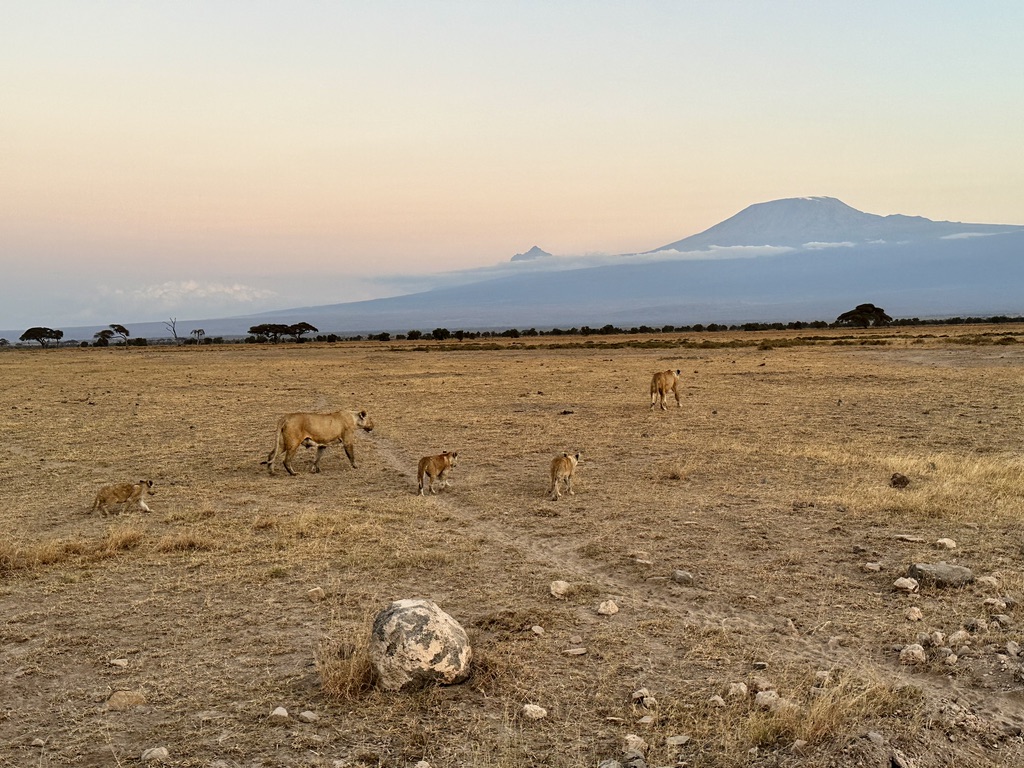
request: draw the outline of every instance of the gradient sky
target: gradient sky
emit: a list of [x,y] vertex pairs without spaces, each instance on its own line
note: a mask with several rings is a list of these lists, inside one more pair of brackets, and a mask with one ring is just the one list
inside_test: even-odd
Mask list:
[[0,16],[0,329],[229,316],[270,309],[362,299],[395,293],[388,277],[493,265],[535,245],[558,255],[641,252],[704,230],[751,204],[784,197],[826,194],[870,213],[919,215],[938,220],[1024,224],[1024,57],[1021,53],[1024,5],[1017,0],[802,1],[458,2],[134,2],[6,1]]

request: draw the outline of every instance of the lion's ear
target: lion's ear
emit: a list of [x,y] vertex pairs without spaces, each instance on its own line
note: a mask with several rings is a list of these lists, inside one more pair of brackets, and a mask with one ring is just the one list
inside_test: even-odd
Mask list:
[[359,415],[361,418],[365,418],[367,416],[367,412],[364,410],[360,412]]

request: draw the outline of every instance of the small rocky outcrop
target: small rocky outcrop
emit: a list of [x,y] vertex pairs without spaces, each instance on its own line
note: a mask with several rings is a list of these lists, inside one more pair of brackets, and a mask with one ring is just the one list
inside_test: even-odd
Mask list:
[[369,655],[380,686],[388,690],[407,690],[434,684],[457,684],[467,679],[471,671],[472,651],[468,637],[460,624],[431,601],[416,599],[394,601],[378,614],[373,623],[369,647]]
[[973,582],[975,577],[972,571],[964,566],[950,565],[944,562],[938,563],[915,563],[909,567],[908,576],[923,584],[929,584],[939,587],[961,587]]

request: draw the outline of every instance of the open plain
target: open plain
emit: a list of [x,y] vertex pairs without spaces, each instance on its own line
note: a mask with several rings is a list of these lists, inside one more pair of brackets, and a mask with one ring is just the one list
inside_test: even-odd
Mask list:
[[[1024,673],[1018,651],[1024,643],[1024,328],[1016,325],[898,329],[568,337],[472,342],[379,342],[0,350],[0,766],[136,766],[147,749],[166,747],[165,765],[231,768],[238,766],[597,766],[602,760],[628,761],[627,735],[650,766],[1011,766],[1024,764]],[[368,680],[364,647],[373,615],[393,599],[432,599],[465,627],[474,645],[474,675],[463,685],[404,693],[380,692]],[[281,413],[366,408],[377,428],[356,438],[357,469],[335,445],[312,475],[312,451],[299,449],[296,477],[262,468]],[[88,510],[102,484],[154,480],[150,514],[134,508],[106,517]],[[960,588],[893,589],[913,562],[967,565],[980,580]],[[444,450],[459,451],[450,486],[424,498],[417,494],[417,460]],[[648,387],[653,371],[682,369],[682,407],[651,411]],[[570,497],[547,499],[550,459],[563,451],[583,452]],[[925,654],[915,664],[900,663],[900,650],[918,642]],[[757,689],[775,690],[782,704],[757,703]],[[526,703],[545,708],[546,718],[523,717]],[[548,591],[556,579],[572,585],[562,598]],[[894,472],[910,479],[906,488],[891,487]],[[290,712],[283,723],[269,717],[277,706]],[[610,600],[618,613],[597,613]]]

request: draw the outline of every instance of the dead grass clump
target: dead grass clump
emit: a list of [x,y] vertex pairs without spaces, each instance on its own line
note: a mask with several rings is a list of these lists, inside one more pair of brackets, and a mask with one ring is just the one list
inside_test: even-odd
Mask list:
[[369,624],[364,622],[360,626],[343,633],[339,639],[325,638],[321,640],[315,652],[315,661],[324,694],[331,699],[346,701],[354,701],[371,691],[374,685],[374,673],[369,654],[369,643],[370,637]]
[[144,538],[144,534],[141,530],[130,527],[110,529],[105,540],[101,545],[101,549],[105,554],[112,555],[118,552],[128,551],[134,549],[141,543]]
[[155,549],[159,552],[192,551],[207,551],[216,549],[216,544],[210,540],[192,531],[184,531],[162,537],[156,544]]

